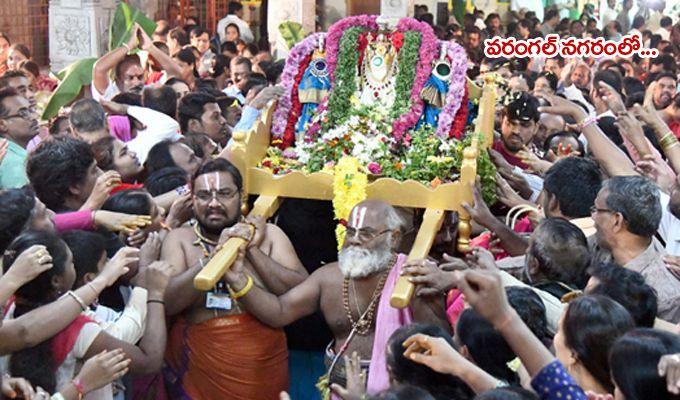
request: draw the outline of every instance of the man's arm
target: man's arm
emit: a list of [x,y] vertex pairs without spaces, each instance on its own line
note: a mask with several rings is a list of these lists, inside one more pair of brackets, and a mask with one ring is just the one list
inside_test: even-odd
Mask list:
[[248,249],[247,253],[247,257],[266,286],[271,292],[277,295],[281,295],[304,281],[308,276],[308,274],[298,257],[289,239],[276,225],[266,224],[266,235],[272,243],[272,248],[269,256],[264,253],[259,247],[254,246]]
[[142,28],[140,31],[142,38],[141,48],[149,53],[149,55],[153,57],[166,72],[171,77],[181,77],[182,70],[176,62],[174,62],[170,56],[159,49],[155,46],[152,40]]
[[[237,300],[245,306],[246,310],[263,323],[275,328],[283,327],[305,316],[310,315],[319,309],[320,305],[322,275],[333,266],[326,266],[317,270],[306,280],[283,295],[278,297],[255,285],[244,295]],[[237,260],[230,270],[225,274],[225,278],[230,284],[234,291],[238,293],[243,290],[248,282],[248,278],[243,271],[242,261]]]
[[166,293],[169,295],[165,297],[167,315],[175,315],[180,313],[190,306],[200,298],[201,293],[193,287],[193,280],[195,276],[203,268],[200,263],[189,268],[185,264],[185,256],[182,247],[181,234],[181,230],[174,230],[168,234],[163,244],[161,252],[161,261],[165,261],[169,263],[173,266],[173,272]]
[[93,67],[93,85],[95,89],[100,95],[104,94],[109,85],[109,72],[116,67],[119,62],[123,60],[128,53],[128,52],[137,47],[137,30],[140,27],[136,27],[131,33],[129,40],[122,46],[112,50],[96,61]]

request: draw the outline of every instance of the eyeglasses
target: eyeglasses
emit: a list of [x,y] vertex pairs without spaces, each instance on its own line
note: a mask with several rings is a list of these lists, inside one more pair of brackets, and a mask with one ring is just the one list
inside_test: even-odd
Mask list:
[[36,115],[36,111],[33,109],[21,109],[15,114],[7,116],[0,117],[0,119],[4,120],[14,118],[21,118],[25,120],[30,120]]
[[237,191],[226,191],[228,190],[222,191],[223,190],[217,191],[208,191],[202,190],[204,191],[197,191],[194,196],[200,201],[205,203],[209,203],[210,201],[214,199],[222,203],[231,200],[237,196],[239,192]]
[[590,207],[590,213],[593,214],[598,213],[596,212],[609,213],[615,213],[615,211],[608,209],[596,208],[598,207],[594,205]]
[[346,227],[346,239],[351,238],[358,238],[362,242],[368,242],[374,239],[387,232],[392,230],[388,229],[375,233],[373,231],[360,229],[356,229],[352,227]]

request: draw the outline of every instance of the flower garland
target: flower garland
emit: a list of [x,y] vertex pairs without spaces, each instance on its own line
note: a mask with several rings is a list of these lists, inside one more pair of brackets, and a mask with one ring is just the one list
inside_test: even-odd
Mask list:
[[299,100],[299,94],[298,87],[312,59],[312,55],[310,53],[300,65],[300,69],[295,81],[294,89],[292,92],[291,107],[286,127],[283,134],[283,139],[280,147],[284,149],[290,146],[295,142],[296,134],[296,126],[302,110],[302,105]]
[[376,22],[378,16],[374,15],[361,15],[344,18],[338,21],[329,28],[326,40],[327,66],[331,81],[334,81],[334,74],[338,60],[340,44],[345,32],[351,28],[358,27],[364,28],[364,30],[377,30],[379,28]]
[[329,96],[327,108],[328,110],[326,117],[322,122],[322,129],[326,130],[335,126],[342,122],[349,113],[351,106],[350,100],[356,90],[356,71],[359,55],[357,50],[359,37],[364,30],[364,27],[353,27],[348,29],[342,37],[338,54],[337,66],[335,70],[335,76],[331,78],[333,85],[331,93]]
[[[458,138],[462,134],[462,130],[453,130],[452,126],[466,93],[466,82],[467,56],[464,48],[458,44],[449,42],[447,49],[447,57],[451,60],[452,66],[452,71],[450,84],[444,107],[442,109],[439,118],[436,134],[441,137],[458,134]],[[439,44],[444,45],[444,41]]]
[[352,157],[342,157],[334,167],[333,198],[333,205],[336,218],[339,222],[336,228],[336,237],[339,251],[342,247],[345,240],[346,222],[353,207],[360,202],[366,199],[367,195],[366,193],[368,182],[367,175],[362,171],[362,167],[357,159]]
[[468,104],[469,99],[468,94],[468,89],[466,84],[464,87],[464,93],[459,107],[452,124],[451,129],[448,135],[451,138],[455,138],[459,139],[461,138],[467,124],[469,111]]
[[[318,45],[319,39],[322,33],[314,33],[293,47],[287,58],[285,66],[281,76],[281,86],[285,89],[285,93],[279,98],[273,118],[271,133],[273,139],[283,140],[283,134],[287,126],[292,106],[293,91],[297,92],[297,87],[296,79],[300,72],[302,63],[311,55]],[[304,73],[306,67],[302,69]]]
[[431,26],[426,23],[410,18],[402,18],[398,23],[396,29],[403,32],[410,31],[418,31],[421,35],[421,45],[419,51],[418,64],[411,92],[410,99],[411,106],[408,112],[395,119],[393,123],[393,135],[396,140],[401,140],[406,131],[416,125],[423,111],[424,103],[420,96],[420,94],[430,76],[432,68],[432,62],[437,52],[438,41]]
[[390,118],[395,119],[404,113],[409,108],[410,95],[415,78],[417,59],[420,46],[421,33],[414,31],[408,31],[403,34],[403,45],[398,56],[399,70],[396,77],[395,86],[395,98],[394,103],[390,112]]

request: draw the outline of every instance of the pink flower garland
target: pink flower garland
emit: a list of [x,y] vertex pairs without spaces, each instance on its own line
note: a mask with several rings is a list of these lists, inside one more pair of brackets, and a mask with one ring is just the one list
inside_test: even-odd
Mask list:
[[392,125],[393,129],[392,134],[396,141],[400,141],[407,130],[415,126],[423,111],[424,103],[420,96],[420,94],[430,76],[432,68],[432,61],[437,53],[438,45],[438,41],[433,30],[427,23],[421,22],[411,18],[402,18],[398,23],[396,28],[398,31],[405,32],[410,30],[421,32],[421,44],[419,52],[419,62],[416,70],[416,74],[410,97],[412,106],[408,112],[394,120]]
[[293,91],[298,89],[295,85],[296,78],[299,72],[300,65],[318,46],[319,37],[323,35],[322,33],[314,33],[303,40],[292,48],[287,58],[285,66],[281,76],[281,84],[285,92],[278,101],[276,110],[273,116],[272,129],[271,128],[272,139],[283,139],[283,135],[291,115],[292,99]]
[[376,22],[377,16],[375,15],[361,15],[357,16],[352,16],[341,19],[330,27],[326,39],[326,50],[329,75],[332,83],[334,80],[334,71],[336,66],[340,41],[345,31],[350,28],[355,27],[364,27],[369,30],[377,30],[379,28]]
[[440,113],[436,135],[443,138],[449,136],[455,116],[461,106],[461,102],[463,98],[466,84],[467,56],[465,49],[452,41],[448,43],[441,41],[440,46],[447,44],[447,56],[451,62],[452,71],[448,94],[447,93],[445,104]]

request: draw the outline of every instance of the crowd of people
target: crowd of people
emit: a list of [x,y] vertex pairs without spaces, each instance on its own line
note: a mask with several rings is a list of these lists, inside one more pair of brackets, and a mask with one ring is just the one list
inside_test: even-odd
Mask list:
[[[0,32],[0,250],[2,254],[0,343],[1,397],[33,399],[338,399],[656,400],[680,398],[680,94],[679,90],[680,22],[664,2],[610,1],[575,12],[575,2],[559,1],[545,8],[541,1],[512,0],[508,20],[476,10],[458,22],[438,27],[426,6],[416,6],[415,17],[432,25],[437,37],[464,45],[468,56],[468,76],[473,80],[496,73],[499,92],[494,144],[487,150],[496,170],[496,204],[486,204],[479,187],[474,188],[474,202],[462,205],[472,218],[471,251],[457,252],[458,213],[447,212],[427,259],[406,260],[424,216],[422,210],[396,208],[382,201],[364,200],[351,210],[341,251],[337,250],[333,209],[328,201],[284,199],[274,219],[246,216],[242,211],[248,202],[239,170],[229,161],[232,132],[251,130],[264,109],[284,93],[279,84],[285,60],[276,60],[244,19],[242,3],[233,1],[214,33],[204,29],[196,18],[180,18],[174,4],[151,36],[136,25],[127,42],[97,59],[91,85],[51,121],[39,121],[40,92],[50,93],[57,85],[31,58],[31,49]],[[646,48],[659,49],[657,58],[485,58],[483,40],[497,36],[527,39],[548,35],[617,39],[629,33],[640,34]],[[233,265],[209,293],[194,289],[193,279],[231,237],[245,240]],[[415,295],[405,310],[389,306],[390,292],[401,275],[415,284]]]

